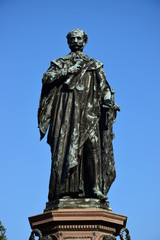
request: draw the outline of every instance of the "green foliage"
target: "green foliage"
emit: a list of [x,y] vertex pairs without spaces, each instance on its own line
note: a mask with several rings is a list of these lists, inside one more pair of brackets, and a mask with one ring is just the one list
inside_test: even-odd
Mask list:
[[5,233],[6,233],[6,230],[2,224],[0,220],[0,240],[7,240]]

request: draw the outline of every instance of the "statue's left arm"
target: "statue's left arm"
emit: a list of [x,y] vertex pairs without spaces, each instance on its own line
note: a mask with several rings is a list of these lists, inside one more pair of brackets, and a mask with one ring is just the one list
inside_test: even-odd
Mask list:
[[97,77],[99,81],[100,91],[100,93],[102,105],[110,106],[111,102],[111,88],[108,82],[105,74],[103,70],[103,67],[101,67],[97,69]]
[[113,113],[114,111],[115,118],[116,116],[117,111],[120,111],[120,107],[115,103],[114,97],[114,93],[115,93],[113,89],[111,91],[111,88],[108,82],[105,74],[103,70],[103,67],[101,67],[97,69],[97,76],[99,80],[100,88],[101,103],[103,107],[108,108],[112,108]]

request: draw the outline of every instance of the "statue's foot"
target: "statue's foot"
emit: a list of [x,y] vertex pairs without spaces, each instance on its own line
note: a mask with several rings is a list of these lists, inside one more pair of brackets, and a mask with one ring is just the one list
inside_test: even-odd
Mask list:
[[106,196],[101,192],[99,188],[95,187],[92,189],[92,195],[93,193],[92,197],[95,198],[97,198],[103,201],[106,201],[108,199],[107,196]]
[[108,199],[105,203],[105,205],[108,211],[112,211],[112,209],[109,204],[109,203]]
[[101,200],[102,204],[103,202],[106,207],[108,211],[112,211],[112,207],[111,209],[109,205],[108,197],[103,194],[100,190],[100,189],[96,187],[92,189],[93,192],[92,193],[93,195],[92,196],[93,198],[97,198]]

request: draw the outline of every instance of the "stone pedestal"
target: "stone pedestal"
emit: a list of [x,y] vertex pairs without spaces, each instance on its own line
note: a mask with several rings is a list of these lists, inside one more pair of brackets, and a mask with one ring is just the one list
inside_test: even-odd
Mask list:
[[39,215],[29,217],[30,224],[33,231],[30,238],[31,240],[34,239],[33,235],[39,236],[39,239],[44,239],[72,240],[74,239],[79,240],[100,240],[104,239],[109,240],[115,240],[117,235],[119,235],[121,230],[126,226],[127,217],[122,215],[116,214],[105,209],[91,208],[86,209],[84,208],[75,209],[74,207],[69,209],[59,209],[51,210]]

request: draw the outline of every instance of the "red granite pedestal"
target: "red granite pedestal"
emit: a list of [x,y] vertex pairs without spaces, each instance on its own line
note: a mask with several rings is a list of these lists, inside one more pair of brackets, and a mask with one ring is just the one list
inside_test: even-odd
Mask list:
[[127,217],[122,215],[117,214],[109,211],[105,209],[91,208],[87,209],[83,208],[79,209],[71,208],[69,209],[59,209],[51,210],[39,215],[29,217],[29,221],[33,232],[38,233],[39,239],[43,239],[72,240],[74,239],[79,240],[100,240],[104,239],[109,240],[115,240],[115,237],[120,234],[121,229],[125,227],[127,219]]

